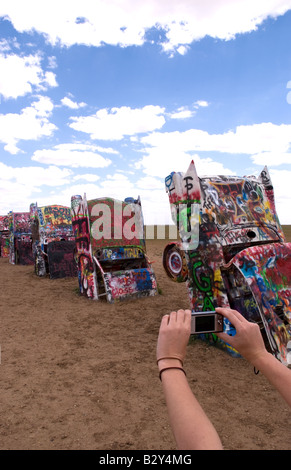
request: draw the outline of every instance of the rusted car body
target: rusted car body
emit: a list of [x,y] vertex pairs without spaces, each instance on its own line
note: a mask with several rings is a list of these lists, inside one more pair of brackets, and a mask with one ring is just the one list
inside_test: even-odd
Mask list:
[[33,252],[35,271],[36,274],[41,277],[48,275],[52,279],[77,276],[77,268],[75,258],[75,240],[72,227],[71,218],[71,212],[69,207],[58,205],[51,205],[40,207],[35,204],[31,204],[30,211],[33,245]]
[[[165,181],[173,219],[179,230],[181,242],[167,244],[163,254],[163,261],[166,272],[173,280],[187,283],[192,312],[212,310],[219,306],[226,306],[237,310],[247,319],[259,324],[268,350],[285,365],[291,365],[291,243],[287,243],[276,213],[273,186],[266,166],[259,176],[240,177],[236,176],[197,176],[195,165],[192,161],[186,173],[171,173]],[[200,336],[226,349],[235,357],[239,354],[230,345],[223,342],[214,334]],[[224,329],[229,334],[236,334],[233,328],[226,319]]]
[[85,196],[72,196],[71,200],[72,220],[76,244],[80,293],[94,300],[106,299],[110,303],[139,297],[156,295],[157,285],[153,269],[146,253],[143,218],[140,200],[133,201],[133,199],[122,201],[110,198],[99,198],[87,201]]

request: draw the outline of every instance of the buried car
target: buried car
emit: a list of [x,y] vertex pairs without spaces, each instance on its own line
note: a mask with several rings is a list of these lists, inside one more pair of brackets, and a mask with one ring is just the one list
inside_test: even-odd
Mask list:
[[75,240],[72,227],[71,218],[71,212],[69,207],[58,205],[50,205],[38,208],[37,204],[30,204],[30,212],[32,232],[35,273],[40,277],[48,275],[51,279],[77,276],[77,270],[75,258]]
[[151,296],[157,294],[157,285],[154,272],[146,253],[143,217],[140,199],[136,200],[128,198],[124,201],[108,198],[99,198],[87,201],[85,194],[83,199],[81,196],[71,196],[72,223],[76,240],[76,248],[78,264],[79,287],[80,293],[92,299],[98,300],[104,298],[111,303],[116,301],[146,296]]
[[[170,243],[164,248],[163,261],[165,271],[171,279],[180,282],[186,281],[189,295],[192,312],[212,311],[217,307],[229,307],[237,310],[248,320],[259,324],[267,349],[285,365],[291,366],[291,243],[287,243],[276,213],[273,186],[266,166],[259,176],[240,177],[236,176],[197,176],[195,165],[192,161],[186,173],[171,173],[165,180],[173,220],[178,228],[181,242]],[[238,356],[238,353],[212,333],[200,337],[227,349],[231,355]],[[236,333],[229,321],[224,318],[224,330],[231,335]]]
[[0,257],[4,258],[8,258],[9,256],[9,219],[7,215],[3,216],[0,216]]
[[12,264],[31,265],[33,264],[32,245],[31,222],[30,219],[30,212],[15,212],[11,211],[8,213],[9,225],[9,262]]

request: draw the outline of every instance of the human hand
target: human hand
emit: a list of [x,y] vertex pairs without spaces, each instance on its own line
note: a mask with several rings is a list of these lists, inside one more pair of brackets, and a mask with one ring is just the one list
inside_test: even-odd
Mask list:
[[172,312],[168,315],[164,315],[161,322],[157,345],[157,360],[160,368],[170,365],[178,364],[182,365],[186,354],[186,348],[189,340],[191,329],[191,310],[179,310],[176,312]]
[[236,330],[236,334],[232,337],[226,333],[215,333],[218,337],[229,344],[234,348],[247,360],[254,365],[261,357],[267,353],[263,339],[258,325],[245,319],[238,311],[227,308],[221,308],[219,307],[215,309],[217,313],[221,314],[229,320]]

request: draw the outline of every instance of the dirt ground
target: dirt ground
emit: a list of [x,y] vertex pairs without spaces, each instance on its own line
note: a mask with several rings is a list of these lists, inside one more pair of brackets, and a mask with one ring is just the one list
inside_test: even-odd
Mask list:
[[[124,303],[112,304],[90,300],[79,296],[77,279],[61,279],[37,278],[31,266],[13,266],[5,259],[0,259],[1,292],[0,297],[1,324],[0,335],[1,352],[0,449],[5,450],[63,450],[126,450],[130,449],[149,450],[171,450],[176,448],[169,425],[155,358],[157,335],[162,315],[174,309],[189,307],[185,284],[172,283],[163,271],[161,259],[166,240],[147,240],[147,250],[154,267],[161,294]],[[225,449],[244,450],[250,449],[291,450],[290,435],[291,413],[286,404],[261,374],[255,375],[251,366],[243,359],[233,358],[223,351],[200,340],[189,343],[185,367],[191,387],[218,431]]]

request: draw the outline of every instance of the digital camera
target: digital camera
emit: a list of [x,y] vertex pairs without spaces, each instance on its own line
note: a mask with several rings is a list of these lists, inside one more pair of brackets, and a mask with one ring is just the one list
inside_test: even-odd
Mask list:
[[191,334],[214,333],[223,331],[223,316],[219,314],[215,311],[206,311],[204,312],[192,312],[191,321]]

